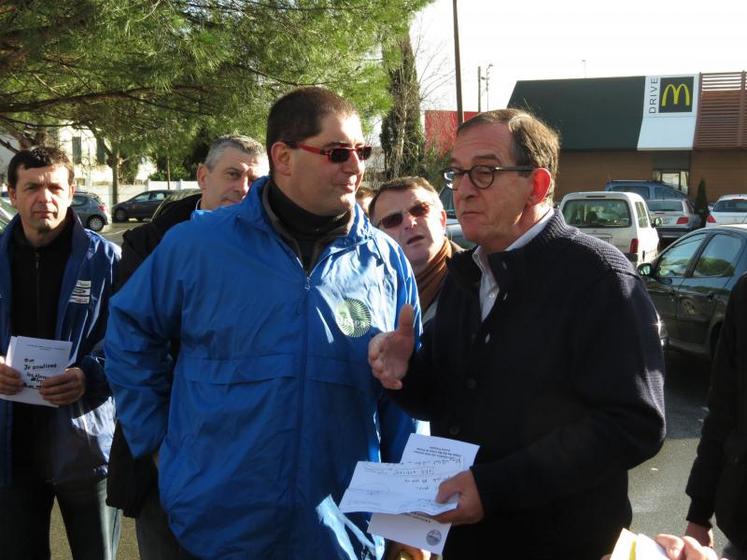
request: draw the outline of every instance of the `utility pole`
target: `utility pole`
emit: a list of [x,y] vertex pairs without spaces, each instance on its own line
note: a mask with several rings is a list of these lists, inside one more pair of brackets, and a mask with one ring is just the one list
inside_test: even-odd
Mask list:
[[491,62],[486,68],[485,77],[482,79],[485,81],[486,99],[486,111],[489,111],[489,89],[490,73],[490,69],[494,66]]
[[453,0],[453,15],[454,35],[455,57],[456,87],[457,113],[457,124],[460,125],[464,122],[464,115],[462,101],[461,74],[460,54],[459,43],[459,34],[458,17],[457,0]]
[[481,66],[478,66],[477,80],[478,90],[478,113],[482,112],[481,107],[481,99],[482,83]]

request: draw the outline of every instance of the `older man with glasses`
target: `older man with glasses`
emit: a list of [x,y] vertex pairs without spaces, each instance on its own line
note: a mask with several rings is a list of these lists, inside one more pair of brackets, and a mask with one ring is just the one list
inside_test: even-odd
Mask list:
[[375,375],[405,409],[431,423],[432,434],[479,444],[480,449],[474,466],[441,483],[437,500],[458,499],[457,507],[435,519],[454,523],[443,554],[450,560],[501,556],[506,558],[596,560],[612,549],[620,530],[631,523],[631,508],[627,494],[627,470],[656,454],[664,438],[663,359],[656,328],[657,316],[643,283],[624,255],[612,246],[566,225],[551,205],[560,144],[556,133],[530,114],[513,108],[481,114],[459,127],[449,167],[444,172],[454,190],[456,212],[466,238],[478,244],[476,249],[453,256],[435,315],[415,352],[411,316],[406,308],[397,331],[377,335],[370,344],[369,359]]
[[374,224],[395,239],[402,248],[410,263],[416,276],[420,304],[423,315],[422,321],[424,325],[435,316],[437,307],[437,297],[447,272],[447,260],[462,249],[446,237],[446,215],[436,190],[426,179],[419,177],[401,177],[382,184],[376,192],[369,206],[369,214]]

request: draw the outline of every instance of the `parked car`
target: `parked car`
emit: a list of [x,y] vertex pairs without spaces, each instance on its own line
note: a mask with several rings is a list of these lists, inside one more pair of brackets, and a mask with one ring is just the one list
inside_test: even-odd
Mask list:
[[0,217],[4,217],[9,222],[17,212],[10,202],[4,198],[0,198]]
[[654,262],[642,264],[638,268],[661,319],[665,324],[670,346],[689,353],[712,358],[715,349],[730,293],[737,280],[747,269],[747,225],[727,225],[697,230],[682,237],[669,246]]
[[447,215],[446,234],[448,238],[458,245],[466,249],[472,248],[476,245],[464,237],[460,223],[458,221],[453,200],[453,190],[449,188],[443,188],[440,194],[440,199]]
[[170,192],[157,208],[151,218],[152,220],[162,213],[166,207],[170,206],[174,202],[183,199],[201,192],[199,188],[188,188]]
[[107,206],[96,194],[82,191],[75,191],[71,205],[84,227],[96,232],[100,231],[112,221]]
[[2,233],[5,229],[10,221],[10,220],[5,217],[4,215],[0,214],[0,233]]
[[702,220],[689,199],[683,198],[675,199],[651,199],[646,201],[649,210],[652,216],[660,218],[661,223],[657,228],[658,235],[661,240],[668,239],[675,239],[702,226]]
[[659,221],[652,222],[645,202],[638,194],[627,192],[616,192],[598,191],[596,192],[583,192],[567,194],[561,201],[560,210],[566,222],[586,233],[612,244],[621,251],[635,264],[652,261],[657,255],[658,251],[659,237],[653,224]]
[[715,203],[706,220],[706,227],[711,227],[719,225],[736,224],[747,223],[747,195],[741,194],[722,195]]
[[151,218],[153,214],[161,203],[171,191],[167,190],[153,190],[143,192],[133,197],[126,201],[115,204],[112,208],[112,214],[115,222],[123,222],[133,218],[139,221]]
[[644,200],[661,199],[687,198],[687,195],[673,185],[657,181],[635,180],[610,180],[605,187],[604,191],[625,192],[631,192],[640,195]]

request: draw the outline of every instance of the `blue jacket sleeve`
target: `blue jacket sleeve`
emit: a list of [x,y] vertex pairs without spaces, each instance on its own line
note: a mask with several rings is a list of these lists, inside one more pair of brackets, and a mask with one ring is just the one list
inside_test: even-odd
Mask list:
[[85,340],[81,347],[85,349],[83,355],[79,355],[75,366],[80,368],[84,372],[86,385],[84,398],[90,403],[101,403],[112,395],[105,373],[104,340],[108,318],[111,293],[113,284],[120,258],[120,250],[116,245],[107,244],[106,248],[97,254],[94,261],[94,265],[106,269],[106,276],[104,281],[101,285],[101,292],[98,298],[99,304],[94,325],[88,331],[85,336]]
[[166,432],[171,386],[171,358],[169,354],[169,341],[177,335],[180,320],[183,285],[182,273],[188,265],[180,260],[182,253],[174,235],[167,235],[159,246],[112,299],[105,346],[106,362],[106,374],[114,395],[119,419],[134,457],[150,454],[159,448]]

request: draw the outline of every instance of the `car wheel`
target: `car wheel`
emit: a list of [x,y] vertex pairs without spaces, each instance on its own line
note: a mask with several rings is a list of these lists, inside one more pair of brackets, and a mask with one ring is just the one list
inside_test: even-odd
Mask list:
[[114,215],[114,217],[115,221],[119,222],[123,222],[128,220],[128,217],[126,211],[122,209],[117,209]]
[[99,216],[92,216],[88,218],[87,225],[88,229],[96,232],[100,232],[103,228],[105,224],[104,220]]

